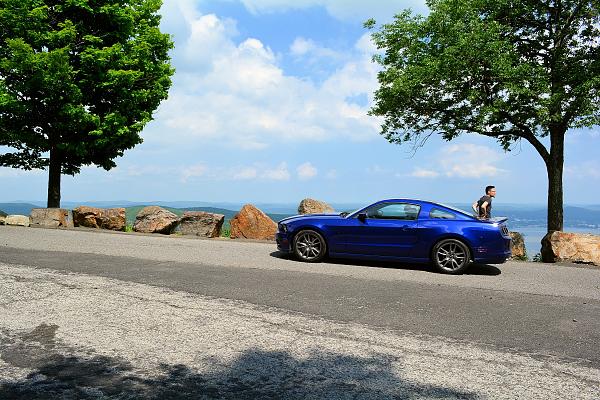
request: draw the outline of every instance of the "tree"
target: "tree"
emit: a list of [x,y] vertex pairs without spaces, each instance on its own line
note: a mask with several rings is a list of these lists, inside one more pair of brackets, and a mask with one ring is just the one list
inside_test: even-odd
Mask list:
[[[372,36],[375,44],[382,52],[374,58],[383,67],[378,76],[379,84],[371,114],[385,117],[381,132],[392,144],[413,141],[421,145],[433,133],[449,141],[464,133],[475,133],[495,138],[507,152],[515,142],[525,139],[535,148],[545,163],[548,177],[548,231],[563,230],[563,170],[565,133],[571,128],[592,127],[600,122],[600,1],[566,0],[429,0],[429,16],[412,15],[409,10],[396,15],[394,21],[375,30]],[[364,25],[372,30],[376,27],[375,20],[370,20]]]
[[60,183],[62,174],[76,175],[82,166],[94,164],[107,170],[115,166],[114,159],[141,142],[140,132],[152,118],[152,113],[167,96],[173,70],[170,65],[168,52],[173,46],[171,37],[159,31],[161,0],[0,0],[0,145],[14,150],[0,155],[0,165],[28,170],[49,168],[48,207],[60,207]]

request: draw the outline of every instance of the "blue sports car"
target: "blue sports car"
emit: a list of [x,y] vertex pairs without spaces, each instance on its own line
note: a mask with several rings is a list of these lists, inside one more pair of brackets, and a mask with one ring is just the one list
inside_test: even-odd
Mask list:
[[300,260],[308,262],[317,262],[326,257],[353,258],[423,263],[432,262],[441,272],[453,274],[462,273],[472,263],[501,264],[511,255],[511,240],[505,218],[479,219],[462,210],[432,202],[407,199],[390,199],[377,202],[354,212],[337,214],[313,214],[290,217],[279,221],[276,239],[278,249],[283,252],[292,253]]

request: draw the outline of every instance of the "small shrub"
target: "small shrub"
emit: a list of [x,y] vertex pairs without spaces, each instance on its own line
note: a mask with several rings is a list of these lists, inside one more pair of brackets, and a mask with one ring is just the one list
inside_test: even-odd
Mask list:
[[129,225],[129,224],[125,226],[124,231],[127,232],[131,232],[135,231],[133,229],[133,225]]
[[533,257],[532,261],[535,262],[542,262],[542,260],[541,253],[536,253]]
[[230,228],[228,227],[223,227],[221,231],[221,237],[231,238],[230,237]]

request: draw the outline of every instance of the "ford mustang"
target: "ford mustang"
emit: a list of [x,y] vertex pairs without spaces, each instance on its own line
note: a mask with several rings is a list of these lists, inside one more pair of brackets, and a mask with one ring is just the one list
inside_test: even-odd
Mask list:
[[502,264],[511,254],[511,240],[505,218],[479,219],[462,210],[432,202],[407,199],[390,199],[377,202],[354,212],[337,214],[312,214],[290,217],[279,221],[276,237],[277,246],[280,251],[294,254],[300,261],[317,262],[328,256],[332,258],[351,258],[419,263],[432,263],[443,273],[458,274],[464,272],[471,263]]

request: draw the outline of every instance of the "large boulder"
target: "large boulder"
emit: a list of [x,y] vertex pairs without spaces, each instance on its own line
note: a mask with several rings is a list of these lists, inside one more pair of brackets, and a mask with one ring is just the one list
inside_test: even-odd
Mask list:
[[35,208],[31,210],[30,217],[30,222],[31,226],[37,227],[56,228],[60,227],[67,228],[72,228],[74,225],[72,212],[68,210],[59,208]]
[[519,232],[510,232],[511,239],[511,254],[512,252],[511,259],[524,260],[527,258],[527,254],[525,245],[524,238]]
[[309,214],[330,213],[334,213],[335,211],[330,205],[324,202],[317,200],[306,198],[301,201],[298,207],[298,214]]
[[221,235],[221,231],[224,221],[225,216],[221,214],[217,214],[199,211],[189,211],[184,213],[174,230],[184,235],[193,235],[211,238],[219,237]]
[[118,208],[104,209],[85,206],[81,206],[73,209],[73,218],[75,226],[106,229],[118,231],[122,231],[125,229],[126,221],[126,215],[125,208]]
[[563,261],[579,263],[593,264],[600,267],[600,236],[596,235],[570,233],[558,231],[554,231],[547,234],[542,240],[542,258],[545,260],[559,262]]
[[177,215],[165,209],[158,206],[146,206],[137,215],[133,228],[135,232],[150,233],[155,233],[170,234],[179,219]]
[[4,215],[0,215],[0,225],[4,225],[6,218],[6,216]]
[[30,227],[30,220],[29,216],[21,215],[8,215],[5,220],[4,223],[5,225]]
[[240,238],[266,240],[274,240],[277,229],[277,224],[263,212],[251,204],[246,204],[240,211],[230,222],[230,237],[233,239]]

